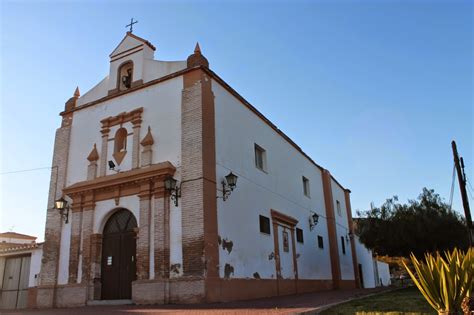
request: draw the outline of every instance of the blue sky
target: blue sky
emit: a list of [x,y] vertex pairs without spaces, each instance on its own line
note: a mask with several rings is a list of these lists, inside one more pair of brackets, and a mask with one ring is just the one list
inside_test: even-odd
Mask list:
[[[416,197],[425,186],[434,189],[448,201],[450,192],[452,168],[451,140],[456,139],[460,153],[464,156],[467,174],[474,186],[473,113],[473,6],[469,1],[231,1],[226,2],[208,1],[6,1],[1,2],[1,45],[0,172],[51,166],[54,131],[60,124],[59,113],[77,85],[84,94],[108,73],[108,56],[125,34],[125,26],[132,16],[139,21],[134,33],[152,42],[157,48],[155,58],[161,60],[184,60],[192,51],[197,40],[212,69],[286,133],[318,163],[329,170],[345,186],[351,189],[353,210],[369,208],[370,201],[379,204],[394,194],[404,200]],[[49,181],[49,170],[0,175],[0,230],[13,230],[43,237]],[[454,208],[462,212],[459,190],[455,187]]]

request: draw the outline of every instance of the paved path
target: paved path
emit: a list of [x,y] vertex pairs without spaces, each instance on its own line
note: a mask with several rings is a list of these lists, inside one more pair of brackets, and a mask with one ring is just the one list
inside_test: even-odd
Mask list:
[[0,311],[1,315],[17,315],[22,314],[33,315],[37,314],[54,315],[61,315],[88,314],[92,315],[99,314],[128,314],[132,315],[171,314],[262,314],[317,314],[317,311],[330,304],[339,303],[351,299],[384,291],[390,290],[387,288],[378,288],[376,289],[365,289],[349,290],[327,291],[314,293],[254,300],[222,303],[183,305],[132,305],[110,306],[93,306],[65,309],[37,310],[26,310]]

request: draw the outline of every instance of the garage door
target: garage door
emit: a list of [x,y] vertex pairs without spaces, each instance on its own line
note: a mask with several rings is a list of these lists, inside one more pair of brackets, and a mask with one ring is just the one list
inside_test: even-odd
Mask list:
[[0,301],[0,308],[6,309],[25,308],[27,305],[28,283],[30,267],[30,256],[23,256],[21,257],[17,257],[7,258],[5,262],[5,266]]

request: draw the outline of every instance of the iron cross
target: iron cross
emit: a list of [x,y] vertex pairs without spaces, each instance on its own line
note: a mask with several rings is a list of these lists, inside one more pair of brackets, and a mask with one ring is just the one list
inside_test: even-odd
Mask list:
[[130,33],[134,32],[133,31],[133,25],[137,23],[138,23],[138,21],[134,21],[134,20],[132,17],[130,24],[126,25],[126,27],[130,27]]

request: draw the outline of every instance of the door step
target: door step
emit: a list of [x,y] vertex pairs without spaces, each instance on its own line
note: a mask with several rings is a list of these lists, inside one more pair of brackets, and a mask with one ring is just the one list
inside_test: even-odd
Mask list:
[[87,305],[93,306],[108,305],[122,305],[133,304],[133,301],[129,299],[119,299],[115,300],[95,300],[87,301]]

